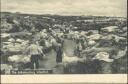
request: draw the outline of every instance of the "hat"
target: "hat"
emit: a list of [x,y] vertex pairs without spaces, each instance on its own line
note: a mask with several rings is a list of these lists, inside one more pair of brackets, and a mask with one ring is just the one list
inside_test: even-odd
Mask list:
[[114,62],[112,61],[114,60],[109,58],[109,54],[106,52],[100,52],[98,53],[97,53],[95,57],[92,59],[96,59],[101,60],[108,62]]

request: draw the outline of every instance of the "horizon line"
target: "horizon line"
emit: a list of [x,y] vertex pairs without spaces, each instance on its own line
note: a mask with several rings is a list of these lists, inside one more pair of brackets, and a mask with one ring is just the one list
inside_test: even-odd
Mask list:
[[27,13],[23,12],[17,12],[19,11],[15,12],[5,11],[0,11],[0,13],[14,13],[21,14],[34,15],[52,15],[65,16],[88,16],[101,17],[112,17],[123,18],[127,18],[127,16],[115,16],[111,15],[113,16],[107,15],[109,16],[103,15],[92,15],[80,14],[82,15],[78,14],[77,15],[69,14],[59,14],[45,13],[29,13],[25,12]]

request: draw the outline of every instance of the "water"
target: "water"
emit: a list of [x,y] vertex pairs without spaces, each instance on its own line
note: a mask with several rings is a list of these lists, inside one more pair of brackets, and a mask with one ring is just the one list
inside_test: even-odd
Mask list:
[[74,41],[70,40],[68,40],[66,39],[64,43],[64,51],[67,55],[68,56],[73,56],[74,52],[74,51],[76,44]]
[[[46,58],[44,60],[40,60],[39,62],[41,70],[42,69],[53,69],[54,68],[54,72],[52,73],[58,73],[56,74],[61,73],[63,73],[63,67],[62,66],[55,68],[54,67],[57,65],[56,60],[56,52],[53,50],[50,51],[50,52],[46,54]],[[74,41],[65,39],[64,44],[64,52],[69,56],[73,56],[74,51],[75,47],[75,45],[76,45]]]

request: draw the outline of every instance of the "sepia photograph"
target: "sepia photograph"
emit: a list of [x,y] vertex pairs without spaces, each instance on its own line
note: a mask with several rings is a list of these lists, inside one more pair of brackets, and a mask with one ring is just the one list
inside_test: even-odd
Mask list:
[[127,0],[1,0],[1,9],[0,13],[1,17],[0,18],[1,23],[0,30],[1,47],[0,52],[1,67],[0,72],[1,75],[37,75],[52,74],[50,75],[58,74],[62,75],[67,74],[80,74],[84,75],[89,74],[127,74],[128,69],[127,58]]

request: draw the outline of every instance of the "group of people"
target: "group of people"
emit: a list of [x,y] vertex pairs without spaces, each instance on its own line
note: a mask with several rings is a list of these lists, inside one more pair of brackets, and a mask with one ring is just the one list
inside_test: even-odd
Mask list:
[[[37,40],[36,34],[34,34],[31,39],[33,39],[29,42],[29,46],[26,48],[25,52],[29,55],[31,55],[30,59],[31,61],[31,69],[39,69],[40,68],[39,65],[39,60],[46,60],[42,58],[45,58],[47,53],[48,53],[53,49],[56,53],[56,62],[57,64],[62,62],[63,47],[63,42],[64,42],[62,38],[57,37],[53,38],[54,37],[42,38]],[[50,43],[49,41],[50,38]],[[49,45],[51,46],[48,46]]]

